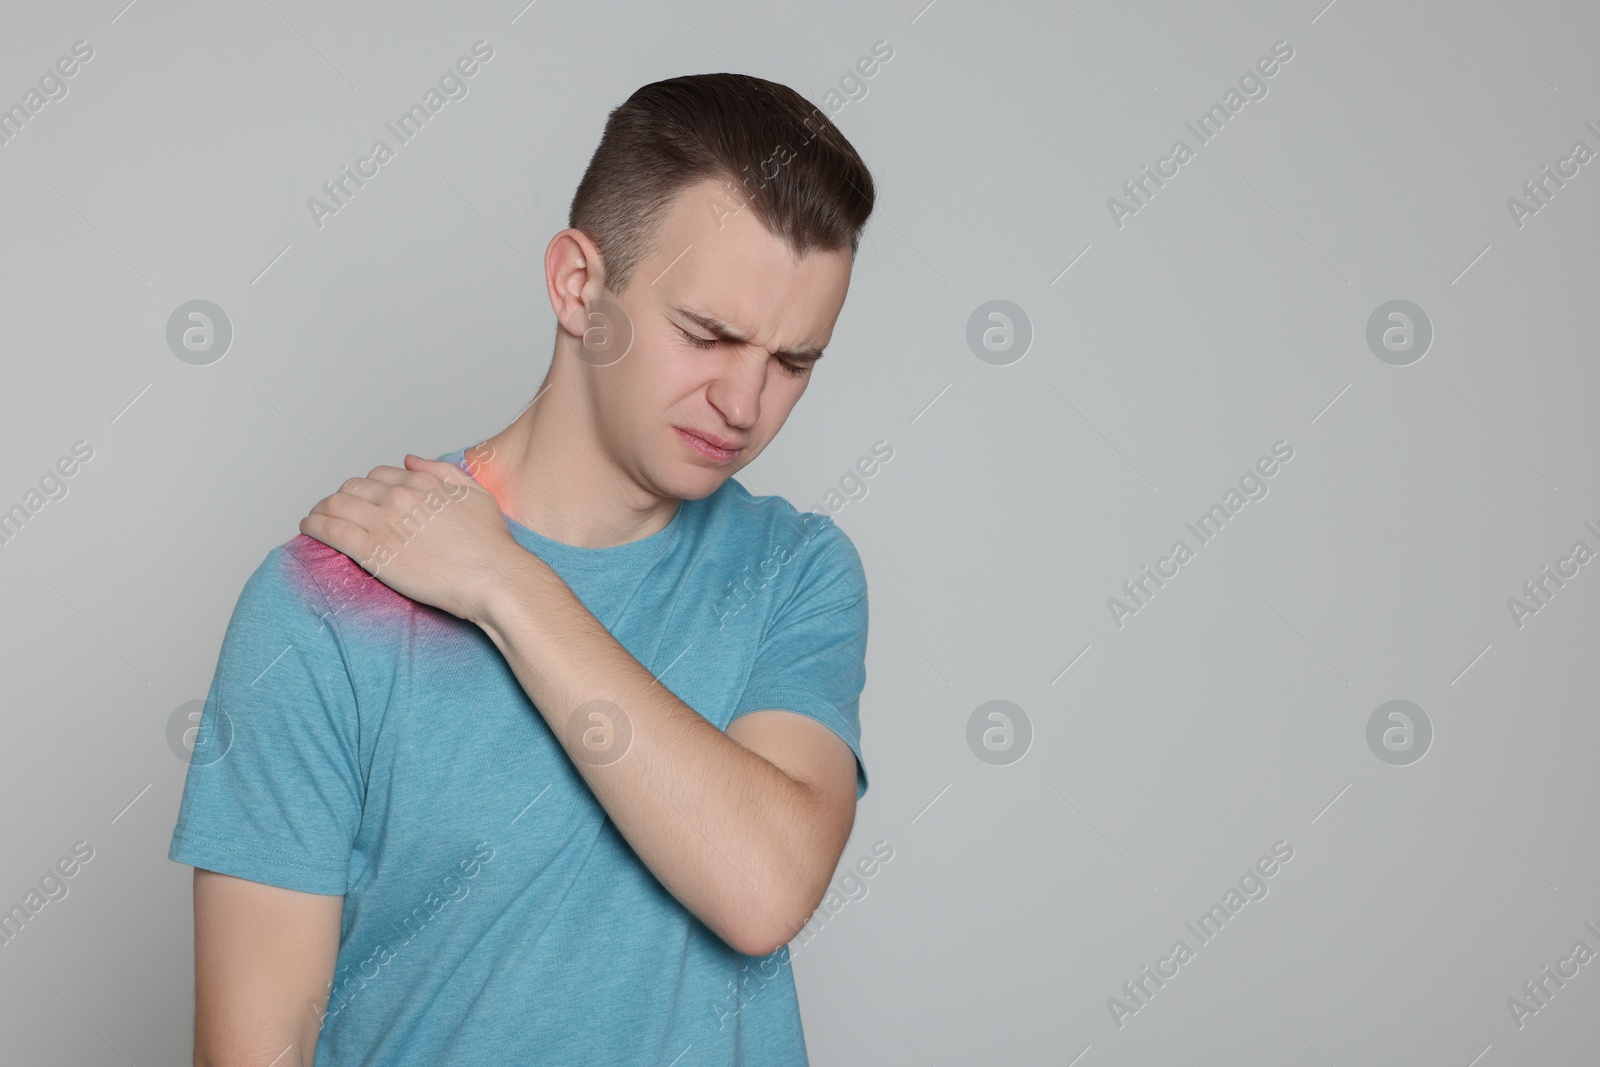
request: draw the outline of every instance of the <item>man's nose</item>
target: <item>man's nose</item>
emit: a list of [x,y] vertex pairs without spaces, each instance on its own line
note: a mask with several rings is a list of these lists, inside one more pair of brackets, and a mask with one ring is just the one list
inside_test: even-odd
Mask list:
[[740,346],[724,364],[710,388],[710,400],[730,426],[747,429],[755,424],[760,414],[760,397],[763,392],[769,367],[769,354],[755,346]]

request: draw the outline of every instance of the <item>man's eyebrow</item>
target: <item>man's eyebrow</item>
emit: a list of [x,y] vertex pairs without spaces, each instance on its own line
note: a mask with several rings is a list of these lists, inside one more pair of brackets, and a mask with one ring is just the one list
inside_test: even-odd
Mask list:
[[[721,340],[737,343],[750,343],[744,334],[721,319],[678,305],[669,305],[671,310]],[[813,345],[806,345],[795,348],[774,350],[772,354],[788,359],[813,362],[823,357],[823,349]]]

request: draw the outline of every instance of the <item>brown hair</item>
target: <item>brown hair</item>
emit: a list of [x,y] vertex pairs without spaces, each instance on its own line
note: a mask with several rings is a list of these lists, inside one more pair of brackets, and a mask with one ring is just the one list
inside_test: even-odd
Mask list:
[[728,197],[718,211],[737,212],[747,206],[769,232],[783,239],[798,258],[814,250],[849,250],[853,257],[875,200],[874,181],[858,153],[828,117],[787,86],[740,73],[709,73],[662,80],[641,87],[609,114],[601,139],[578,186],[570,208],[568,225],[589,235],[603,255],[607,288],[620,295],[629,284],[640,261],[652,252],[661,216],[684,187],[709,179],[721,182]]

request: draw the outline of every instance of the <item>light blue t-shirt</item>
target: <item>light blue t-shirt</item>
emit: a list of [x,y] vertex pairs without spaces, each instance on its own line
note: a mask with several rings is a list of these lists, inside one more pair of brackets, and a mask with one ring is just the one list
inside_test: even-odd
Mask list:
[[[663,887],[616,829],[488,636],[476,626],[397,594],[347,556],[303,534],[271,550],[243,588],[224,638],[198,732],[168,857],[178,862],[299,891],[345,896],[337,965],[317,1049],[317,1067],[546,1067],[806,1065],[807,1059],[787,946],[762,959],[731,949]],[[625,545],[589,550],[551,540],[506,517],[513,539],[548,563],[614,637],[673,693],[719,729],[749,710],[784,709],[813,717],[837,733],[857,756],[857,798],[868,788],[859,742],[858,700],[864,686],[868,612],[864,570],[850,538],[826,516],[799,512],[779,496],[753,496],[732,477],[706,499],[682,502],[664,530]],[[463,466],[461,449],[438,458]]]

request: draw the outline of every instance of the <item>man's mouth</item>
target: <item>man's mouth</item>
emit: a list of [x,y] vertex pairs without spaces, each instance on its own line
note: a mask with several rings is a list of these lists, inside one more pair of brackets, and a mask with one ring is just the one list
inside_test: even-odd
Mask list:
[[693,448],[701,454],[718,462],[728,462],[736,457],[743,448],[723,438],[714,435],[708,436],[675,427],[675,431]]

